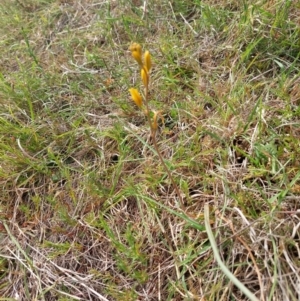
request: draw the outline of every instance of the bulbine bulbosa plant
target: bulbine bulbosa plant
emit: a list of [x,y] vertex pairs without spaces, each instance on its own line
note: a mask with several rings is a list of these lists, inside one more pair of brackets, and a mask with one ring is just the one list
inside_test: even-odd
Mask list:
[[183,200],[179,189],[168,167],[167,166],[161,153],[159,150],[156,138],[156,135],[158,127],[158,123],[160,119],[163,121],[162,111],[151,110],[149,104],[149,90],[150,76],[150,72],[152,65],[151,56],[149,51],[142,52],[141,44],[136,43],[132,43],[129,49],[133,57],[139,65],[140,69],[141,77],[144,88],[144,92],[143,96],[138,90],[134,88],[130,88],[129,90],[132,99],[138,107],[138,108],[142,110],[147,118],[150,129],[150,133],[153,144],[158,156],[160,161],[168,175],[176,192],[178,196],[181,210],[185,208],[184,207]]

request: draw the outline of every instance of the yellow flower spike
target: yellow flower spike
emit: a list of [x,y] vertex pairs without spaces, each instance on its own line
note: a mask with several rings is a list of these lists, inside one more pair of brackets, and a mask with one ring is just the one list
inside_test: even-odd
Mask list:
[[129,50],[130,50],[133,57],[138,63],[141,67],[143,66],[142,59],[142,50],[141,45],[137,43],[133,43],[129,48]]
[[152,65],[150,52],[149,51],[145,51],[144,56],[145,67],[149,73]]
[[145,65],[141,70],[141,76],[144,86],[147,87],[149,82],[149,77],[147,69],[146,70]]
[[141,108],[143,103],[142,97],[137,89],[134,88],[130,88],[129,91],[131,95],[132,100],[133,100],[138,107]]

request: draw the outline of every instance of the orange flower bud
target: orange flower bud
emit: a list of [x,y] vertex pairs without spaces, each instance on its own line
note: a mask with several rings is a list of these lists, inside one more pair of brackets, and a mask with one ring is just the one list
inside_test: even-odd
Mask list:
[[130,88],[129,91],[131,95],[132,100],[133,100],[138,107],[141,108],[143,103],[142,97],[138,91],[138,90],[134,88]]
[[148,72],[150,72],[150,71],[152,64],[151,60],[151,56],[149,52],[150,51],[145,51],[144,56],[145,66]]
[[149,77],[147,69],[144,67],[141,69],[141,77],[145,87],[147,87],[149,82]]
[[142,52],[141,45],[137,43],[133,43],[129,48],[129,50],[130,50],[133,57],[138,63],[141,67],[143,65],[142,60]]
[[158,120],[161,119],[164,124],[164,119],[161,113],[161,111],[154,111],[153,114],[152,122],[151,127],[154,133],[155,132],[156,132],[158,128]]

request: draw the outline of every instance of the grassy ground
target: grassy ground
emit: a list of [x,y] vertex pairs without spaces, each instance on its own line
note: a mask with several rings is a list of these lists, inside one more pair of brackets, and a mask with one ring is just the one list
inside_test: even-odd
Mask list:
[[[300,198],[300,121],[299,57],[300,53],[300,5],[298,1],[183,0],[169,1],[24,0],[2,0],[0,6],[0,98],[1,102],[0,113],[0,300],[130,300],[249,300],[223,273],[216,260],[205,222],[211,226],[222,262],[259,300],[300,300],[300,215],[298,210]],[[152,145],[146,120],[129,98],[128,88],[141,86],[138,69],[127,48],[135,41],[151,52],[153,64],[150,98],[152,107],[163,111],[165,122],[161,124],[157,138],[160,150],[181,193],[185,209],[179,208],[178,196]],[[204,215],[205,204],[209,210],[209,217]]]

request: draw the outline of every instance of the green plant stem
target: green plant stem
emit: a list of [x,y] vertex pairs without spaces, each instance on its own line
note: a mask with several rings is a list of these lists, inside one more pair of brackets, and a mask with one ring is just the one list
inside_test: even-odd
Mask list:
[[179,190],[178,185],[176,184],[174,179],[169,169],[164,161],[164,160],[158,147],[156,138],[154,132],[154,135],[152,135],[153,142],[154,148],[155,148],[158,155],[159,159],[161,162],[171,181],[178,196],[180,204],[180,207],[183,211],[185,208],[182,197]]
[[150,111],[148,103],[148,95],[149,89],[147,84],[145,87],[145,104],[147,112],[147,118],[149,125],[151,133],[151,137],[153,142],[154,147],[158,155],[159,159],[168,175],[177,194],[179,199],[180,207],[183,211],[185,209],[184,202],[177,184],[176,184],[174,179],[169,169],[166,164],[162,155],[159,149],[156,138],[156,130],[154,130],[152,124],[151,120]]

